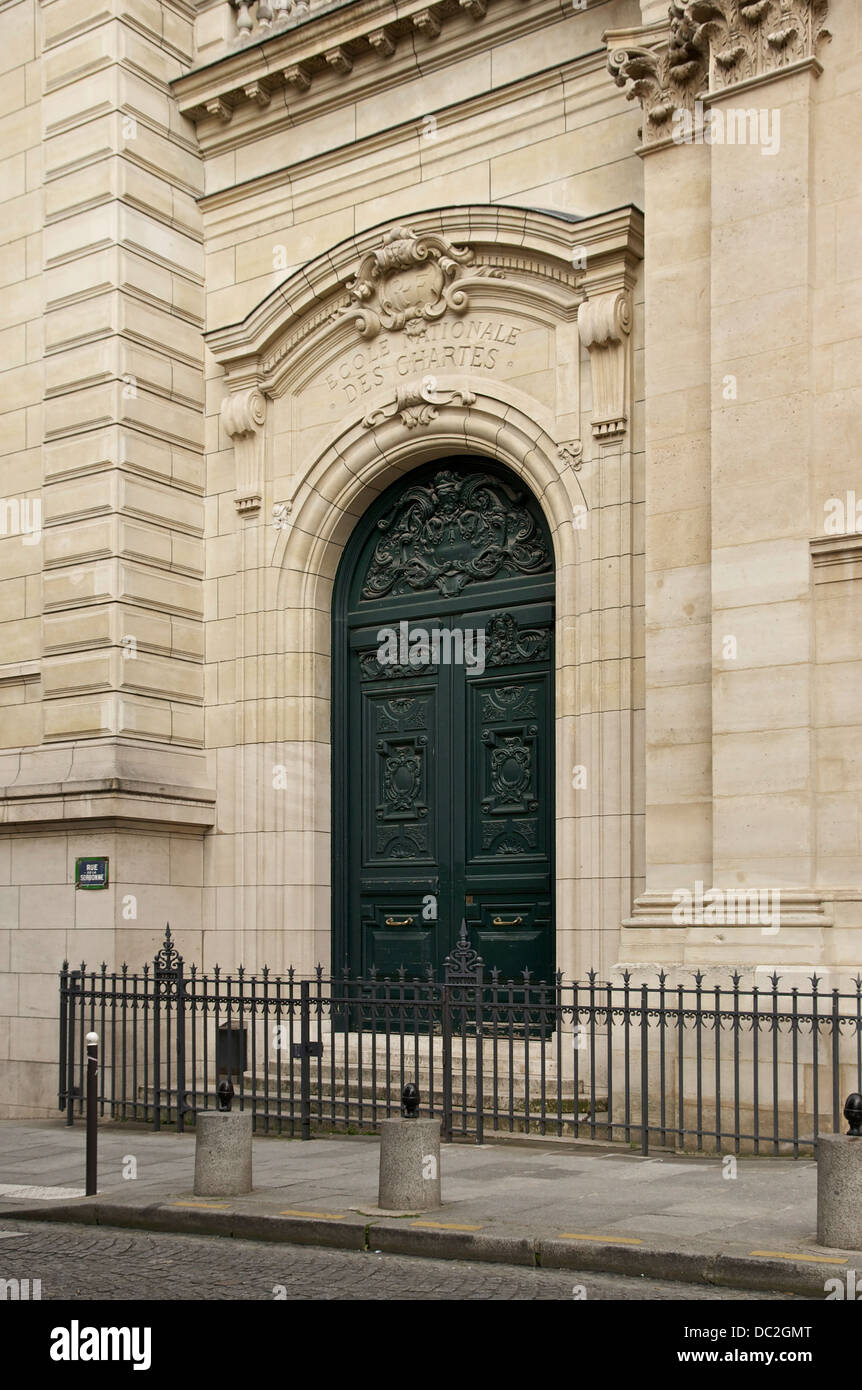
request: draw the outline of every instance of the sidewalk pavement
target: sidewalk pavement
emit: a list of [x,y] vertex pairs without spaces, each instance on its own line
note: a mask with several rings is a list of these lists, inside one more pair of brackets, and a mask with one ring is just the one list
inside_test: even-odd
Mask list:
[[666,1154],[648,1158],[608,1145],[548,1140],[442,1145],[441,1158],[443,1208],[424,1216],[397,1218],[376,1216],[379,1142],[375,1137],[336,1136],[305,1141],[256,1137],[253,1152],[255,1191],[246,1197],[206,1199],[193,1197],[194,1135],[158,1134],[132,1125],[104,1124],[99,1129],[99,1194],[83,1197],[84,1125],[67,1128],[62,1121],[0,1121],[0,1216],[109,1225],[426,1256],[613,1273],[825,1298],[825,1281],[855,1271],[862,1286],[862,1253],[826,1249],[816,1244],[816,1164],[810,1160],[739,1158],[732,1178],[727,1159]]

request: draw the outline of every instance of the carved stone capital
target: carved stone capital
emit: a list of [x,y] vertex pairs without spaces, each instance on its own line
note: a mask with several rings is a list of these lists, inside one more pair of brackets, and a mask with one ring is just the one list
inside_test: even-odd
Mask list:
[[617,290],[586,301],[579,307],[578,324],[580,337],[590,356],[592,387],[592,426],[594,437],[601,439],[620,438],[627,429],[631,405],[631,343],[632,311],[630,294],[625,290]]
[[257,512],[262,502],[264,471],[264,427],[266,415],[266,401],[261,391],[254,386],[229,394],[223,401],[221,407],[221,420],[226,432],[234,442],[236,468],[235,504],[238,512],[245,514]]
[[826,26],[829,0],[672,0],[666,22],[629,30],[610,31],[604,36],[609,46],[608,70],[630,100],[639,100],[646,116],[642,135],[644,147],[672,137],[672,117],[677,110],[693,111],[695,98],[705,91],[720,92],[739,83],[766,77],[816,59],[819,45],[830,36]]
[[762,77],[803,61],[815,58],[819,44],[829,36],[826,27],[828,0],[686,0],[684,21],[693,28],[692,41],[709,56],[709,90],[714,92],[754,78]]
[[604,36],[609,48],[608,68],[614,80],[625,92],[628,100],[639,100],[645,117],[641,136],[645,146],[671,137],[673,113],[681,108],[693,112],[695,97],[705,81],[708,68],[708,57],[702,36],[698,37],[695,24],[686,18],[684,4],[673,2],[669,7],[667,22],[629,30],[610,31]]

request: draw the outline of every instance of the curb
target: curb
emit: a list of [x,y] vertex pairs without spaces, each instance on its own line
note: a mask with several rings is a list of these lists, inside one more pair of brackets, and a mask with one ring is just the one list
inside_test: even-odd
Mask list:
[[522,1237],[381,1225],[349,1213],[339,1221],[166,1205],[159,1202],[142,1207],[87,1199],[74,1203],[52,1203],[51,1208],[0,1209],[7,1219],[94,1225],[185,1234],[205,1235],[431,1258],[611,1274],[750,1291],[795,1294],[818,1299],[825,1298],[824,1283],[829,1274],[852,1267],[850,1258],[845,1265],[809,1264],[805,1260],[758,1258],[719,1250],[713,1252],[624,1245],[596,1241]]

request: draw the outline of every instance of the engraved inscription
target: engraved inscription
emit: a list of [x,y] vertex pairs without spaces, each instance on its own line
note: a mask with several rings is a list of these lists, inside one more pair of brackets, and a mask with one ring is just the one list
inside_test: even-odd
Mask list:
[[507,361],[502,349],[516,347],[523,327],[499,320],[472,317],[428,325],[423,339],[410,340],[403,334],[376,338],[366,347],[354,350],[332,365],[325,378],[330,391],[351,403],[382,385],[389,376],[404,378],[457,370],[492,371]]

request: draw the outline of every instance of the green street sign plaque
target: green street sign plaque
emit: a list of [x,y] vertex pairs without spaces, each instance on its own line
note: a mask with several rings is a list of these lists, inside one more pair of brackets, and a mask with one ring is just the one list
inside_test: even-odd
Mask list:
[[75,866],[75,887],[82,889],[104,889],[108,887],[109,877],[108,878],[109,861],[107,857],[88,857],[86,858],[77,858]]

